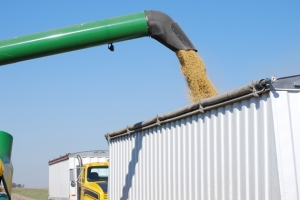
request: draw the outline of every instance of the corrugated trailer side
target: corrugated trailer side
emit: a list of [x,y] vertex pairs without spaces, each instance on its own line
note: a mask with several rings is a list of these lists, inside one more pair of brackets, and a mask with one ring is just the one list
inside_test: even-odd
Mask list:
[[[273,108],[273,114],[275,129],[275,136],[278,165],[280,184],[280,188],[282,191],[281,196],[282,194],[283,199],[300,199],[300,93],[298,89],[298,91],[294,90],[281,91],[277,91],[273,93],[274,103],[272,104]],[[300,79],[298,79],[298,84],[300,84]]]
[[62,200],[69,200],[69,154],[66,154],[66,155],[54,160],[50,161],[49,164],[49,200],[53,200],[57,199]]
[[300,156],[300,129],[300,76],[281,78],[272,83],[268,80],[261,80],[219,96],[203,100],[187,107],[125,128],[105,135],[109,142],[110,157],[109,192],[109,199],[151,200],[156,199],[176,200],[187,199],[229,199],[299,199],[299,189],[300,174],[299,170]]

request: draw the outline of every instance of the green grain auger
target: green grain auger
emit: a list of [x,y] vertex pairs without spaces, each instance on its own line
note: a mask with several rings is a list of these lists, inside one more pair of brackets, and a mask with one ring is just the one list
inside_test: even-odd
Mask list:
[[158,41],[173,51],[182,50],[196,50],[196,49],[177,23],[172,20],[169,16],[161,12],[151,10],[138,13],[87,23],[44,32],[13,38],[0,41],[0,66],[21,61],[72,51],[100,45],[109,44],[109,48],[113,51],[113,47],[111,44],[118,42],[142,37],[149,36]]

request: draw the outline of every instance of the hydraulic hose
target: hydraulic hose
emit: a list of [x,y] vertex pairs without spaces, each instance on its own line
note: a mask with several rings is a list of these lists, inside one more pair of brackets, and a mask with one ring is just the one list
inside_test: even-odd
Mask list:
[[86,48],[100,45],[113,43],[148,36],[150,36],[158,41],[173,51],[188,49],[196,50],[192,44],[176,22],[175,22],[167,15],[158,11],[146,11],[118,17],[116,17],[62,28],[13,38],[0,41],[0,66],[26,60],[62,53]]

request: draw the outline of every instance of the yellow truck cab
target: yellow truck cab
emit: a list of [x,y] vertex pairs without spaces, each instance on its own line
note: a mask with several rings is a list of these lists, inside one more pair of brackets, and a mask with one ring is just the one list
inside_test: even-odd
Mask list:
[[55,159],[49,161],[49,193],[48,200],[106,200],[107,198],[108,164],[109,156],[109,152],[106,150],[95,150],[93,151],[88,151],[73,153],[69,153],[65,155]]
[[80,175],[78,184],[80,188],[80,199],[83,200],[107,200],[108,170],[108,162],[95,162],[97,163],[92,163],[84,165],[81,168],[81,173]]

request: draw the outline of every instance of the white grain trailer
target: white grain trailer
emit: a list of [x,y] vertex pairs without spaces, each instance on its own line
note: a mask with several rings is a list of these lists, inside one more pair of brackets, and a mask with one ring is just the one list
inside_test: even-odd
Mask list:
[[299,200],[300,190],[300,75],[276,79],[274,78],[257,81],[227,93],[203,100],[176,111],[147,120],[106,135],[109,145],[110,156],[109,187],[109,200],[151,200],[155,199],[160,200],[209,200],[234,199],[247,200],[272,199]]
[[[83,165],[88,163],[97,162],[107,162],[109,158],[109,154],[107,150],[97,150],[93,151],[89,151],[74,153],[70,154],[70,153],[55,159],[49,161],[49,195],[48,200],[79,200],[78,190],[78,185],[76,181],[80,173],[79,168],[79,163],[77,157],[78,154],[82,159]],[[73,180],[77,185],[72,188],[71,183]]]

